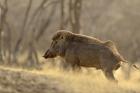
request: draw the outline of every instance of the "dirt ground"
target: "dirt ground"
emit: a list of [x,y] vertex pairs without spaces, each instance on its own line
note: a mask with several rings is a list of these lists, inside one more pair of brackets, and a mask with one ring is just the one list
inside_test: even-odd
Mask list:
[[92,70],[90,71],[84,70],[81,72],[71,72],[63,71],[53,68],[47,67],[42,71],[35,71],[37,70],[31,71],[21,69],[17,69],[2,67],[0,67],[0,93],[140,93],[140,88],[139,90],[140,82],[140,76],[139,71],[134,71],[136,72],[131,75],[135,75],[129,80],[124,80],[122,73],[119,72],[119,71],[115,73],[117,78],[119,82],[118,84],[110,83],[110,82],[106,80],[101,71]]

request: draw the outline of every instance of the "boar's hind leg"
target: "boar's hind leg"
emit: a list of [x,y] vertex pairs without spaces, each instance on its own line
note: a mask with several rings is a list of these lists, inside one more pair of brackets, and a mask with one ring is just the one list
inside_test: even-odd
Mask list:
[[[117,82],[117,80],[115,78],[113,73],[113,70],[114,68],[113,68],[114,67],[114,62],[112,62],[112,59],[110,58],[110,54],[108,53],[107,54],[105,53],[106,51],[103,51],[103,53],[102,52],[100,57],[100,65],[101,65],[101,68],[103,71],[106,78],[109,80],[114,81],[114,82]],[[106,55],[105,55],[106,54]]]
[[117,81],[114,76],[113,71],[114,70],[104,70],[105,77],[109,80],[116,82],[117,82]]

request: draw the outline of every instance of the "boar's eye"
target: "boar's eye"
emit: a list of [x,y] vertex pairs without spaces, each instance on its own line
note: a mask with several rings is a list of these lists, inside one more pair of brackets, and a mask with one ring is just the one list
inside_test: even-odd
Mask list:
[[60,39],[63,39],[63,36],[61,36]]

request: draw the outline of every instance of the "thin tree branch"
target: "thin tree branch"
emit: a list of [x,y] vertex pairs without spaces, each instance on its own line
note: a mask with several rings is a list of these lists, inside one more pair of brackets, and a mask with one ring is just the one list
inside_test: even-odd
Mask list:
[[39,6],[34,12],[30,20],[29,24],[33,24],[31,23],[35,21],[33,20],[37,17],[36,16],[40,14],[42,9],[44,8],[42,7],[46,4],[44,3],[47,3],[48,0],[43,0]]
[[46,29],[47,29],[51,22],[53,15],[55,12],[56,8],[56,4],[54,4],[52,10],[44,24],[42,25],[36,37],[35,38],[35,39],[37,42],[44,33]]

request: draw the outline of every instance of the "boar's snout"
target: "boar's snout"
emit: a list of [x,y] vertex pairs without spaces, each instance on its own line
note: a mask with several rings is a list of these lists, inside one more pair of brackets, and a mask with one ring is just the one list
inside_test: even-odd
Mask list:
[[46,59],[49,58],[53,58],[57,55],[54,54],[48,49],[44,55],[42,56]]
[[49,56],[49,49],[48,49],[43,56],[46,60]]

